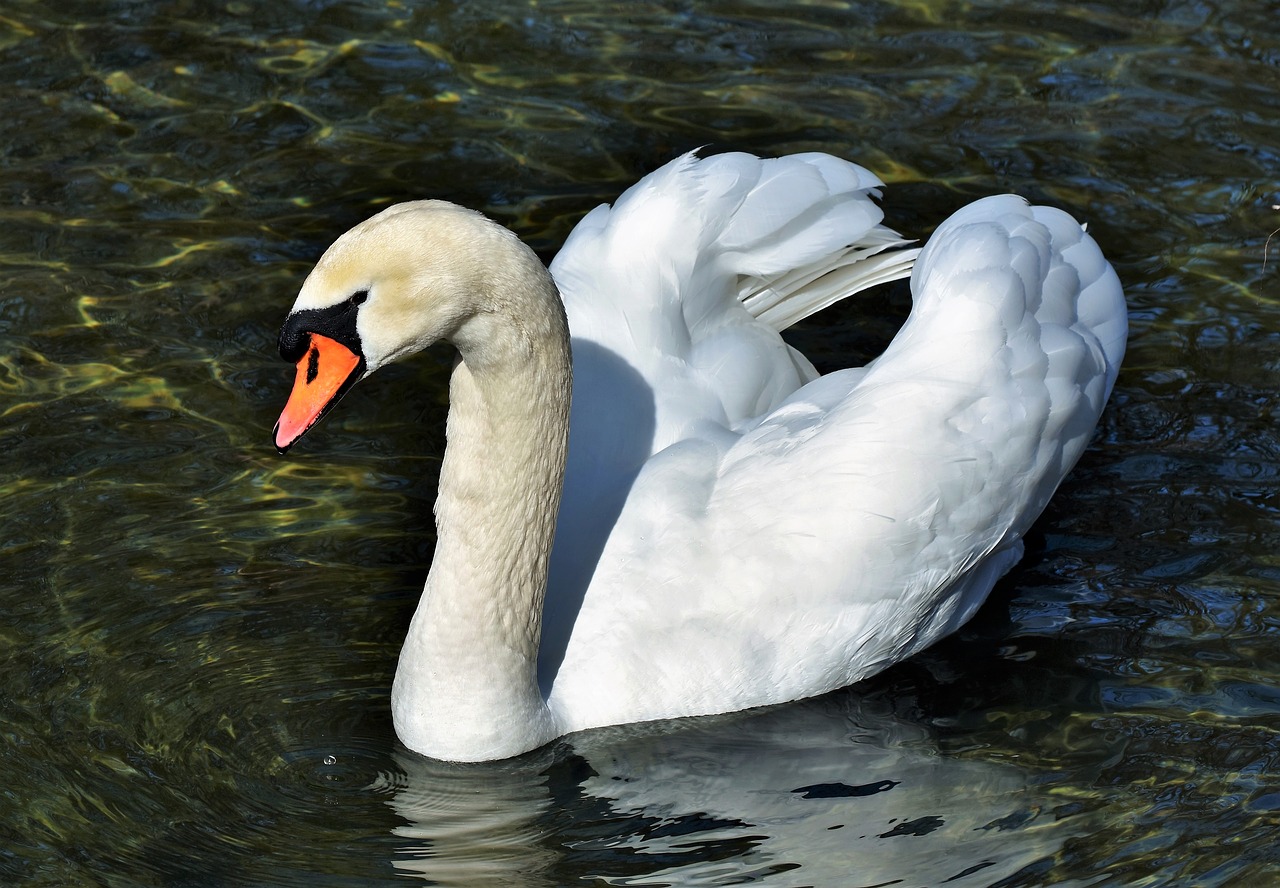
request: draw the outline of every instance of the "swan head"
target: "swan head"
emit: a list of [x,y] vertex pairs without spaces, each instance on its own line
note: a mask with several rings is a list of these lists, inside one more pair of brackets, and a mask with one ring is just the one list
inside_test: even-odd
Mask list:
[[354,384],[390,362],[421,350],[441,339],[451,340],[466,352],[466,344],[486,342],[484,319],[492,315],[507,269],[527,262],[532,253],[513,234],[480,214],[447,202],[426,200],[397,204],[348,230],[329,247],[306,279],[279,335],[280,356],[296,365],[295,383],[272,436],[278,451],[284,453],[318,422]]

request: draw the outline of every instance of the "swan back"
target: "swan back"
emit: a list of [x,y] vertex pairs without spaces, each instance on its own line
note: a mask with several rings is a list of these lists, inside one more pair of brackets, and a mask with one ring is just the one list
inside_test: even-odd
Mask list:
[[1006,195],[979,201],[940,226],[915,263],[911,316],[885,352],[865,369],[833,373],[802,386],[764,415],[727,435],[689,435],[651,458],[637,477],[599,558],[550,700],[571,727],[744,708],[808,696],[850,684],[926,647],[965,621],[1021,554],[1021,538],[1084,450],[1116,376],[1127,330],[1120,283],[1091,238],[1066,214]]

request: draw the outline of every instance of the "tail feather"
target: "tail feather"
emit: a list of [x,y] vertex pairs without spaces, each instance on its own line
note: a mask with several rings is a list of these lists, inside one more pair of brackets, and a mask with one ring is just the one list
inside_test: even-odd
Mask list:
[[715,257],[710,268],[737,278],[737,298],[752,316],[780,331],[830,305],[871,286],[909,276],[917,250],[898,250],[911,242],[880,223],[884,214],[873,200],[883,183],[865,168],[825,154],[809,153],[764,160],[745,154],[724,154],[705,159],[690,169],[696,171],[706,205],[725,221],[707,232],[713,236],[704,253]]
[[824,259],[796,269],[776,279],[764,281],[757,277],[747,277],[740,282],[739,299],[751,315],[776,330],[781,331],[847,297],[874,286],[909,276],[919,249],[885,251],[910,244],[882,226],[876,227],[885,234],[883,242],[870,247],[865,238],[861,245],[849,248],[834,262]]

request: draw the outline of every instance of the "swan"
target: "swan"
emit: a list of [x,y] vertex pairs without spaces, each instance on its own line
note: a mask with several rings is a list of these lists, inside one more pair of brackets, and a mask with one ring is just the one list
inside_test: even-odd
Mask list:
[[[358,380],[441,339],[457,347],[437,499],[435,555],[396,667],[391,700],[395,730],[408,749],[439,760],[480,761],[516,756],[567,734],[599,726],[734,711],[809,697],[854,683],[932,644],[967,620],[1022,553],[1022,537],[1087,445],[1112,387],[1126,345],[1127,323],[1121,283],[1095,243],[1068,214],[1009,195],[980,199],[945,220],[919,252],[881,223],[878,178],[855,164],[820,153],[764,159],[737,152],[705,157],[678,157],[581,220],[548,270],[513,233],[476,212],[438,200],[393,205],[341,235],[315,264],[282,327],[278,350],[296,368],[293,387],[273,434],[283,454]],[[901,331],[869,365],[821,375],[778,331],[855,291],[910,274],[913,306]]]

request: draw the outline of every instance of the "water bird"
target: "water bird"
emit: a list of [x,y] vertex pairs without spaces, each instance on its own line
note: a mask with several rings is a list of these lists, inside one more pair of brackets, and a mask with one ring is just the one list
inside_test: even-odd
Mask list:
[[[396,733],[410,750],[447,761],[499,760],[592,727],[733,711],[796,700],[853,684],[925,648],[963,624],[1023,553],[1023,536],[1089,442],[1119,370],[1128,331],[1122,286],[1094,241],[1069,214],[1006,194],[977,200],[945,220],[919,252],[882,223],[877,177],[853,163],[815,152],[768,159],[732,153],[677,158],[581,219],[548,269],[512,232],[474,211],[434,199],[393,205],[341,235],[315,264],[281,330],[278,350],[296,368],[293,389],[273,432],[283,454],[357,381],[442,339],[457,347],[436,506],[437,540],[432,565],[400,655],[391,700]],[[779,333],[839,299],[909,274],[912,298],[909,317],[883,353],[864,366],[822,374]]]

